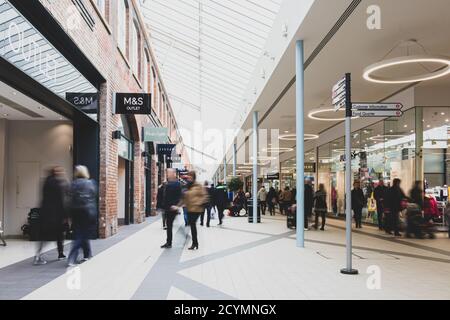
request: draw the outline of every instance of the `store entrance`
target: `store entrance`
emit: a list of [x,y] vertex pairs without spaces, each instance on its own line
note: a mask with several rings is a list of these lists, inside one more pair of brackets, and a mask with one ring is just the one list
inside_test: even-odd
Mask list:
[[56,167],[60,167],[64,169],[68,181],[72,179],[72,169],[74,165],[74,127],[73,122],[0,81],[0,215],[6,238],[23,238],[22,226],[28,223],[28,214],[31,209],[40,207],[43,182],[47,176],[50,169]]

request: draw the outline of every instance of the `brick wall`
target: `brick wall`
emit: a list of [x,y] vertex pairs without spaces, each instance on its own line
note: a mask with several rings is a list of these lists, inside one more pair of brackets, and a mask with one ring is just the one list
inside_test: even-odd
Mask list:
[[[112,132],[117,130],[120,122],[120,116],[112,114],[113,92],[142,92],[141,84],[133,74],[128,61],[117,47],[116,35],[116,12],[117,1],[107,1],[107,13],[103,22],[93,4],[90,0],[84,1],[86,7],[96,21],[94,31],[88,26],[79,13],[71,0],[39,0],[43,4],[103,76],[107,81],[100,87],[100,179],[99,183],[100,237],[109,237],[117,232],[118,194],[118,141],[112,139]],[[144,192],[145,174],[144,162],[141,157],[142,149],[140,136],[141,132],[140,128],[150,121],[146,116],[133,116],[128,118],[133,132],[133,139],[135,143],[134,154],[134,184],[135,188],[134,193],[135,206],[133,215],[135,223],[142,223],[145,218],[145,196]],[[152,161],[153,170],[152,187],[153,192],[152,201],[156,203],[157,177],[156,161]],[[157,98],[158,84],[162,82],[158,71],[154,83],[154,93]],[[127,31],[129,31],[134,13],[130,11],[128,15]],[[150,62],[157,70],[156,60]],[[141,57],[144,58],[143,47],[141,43]],[[133,10],[133,1],[130,1],[130,9]],[[140,25],[142,31],[145,27]],[[141,37],[143,42],[146,37]]]

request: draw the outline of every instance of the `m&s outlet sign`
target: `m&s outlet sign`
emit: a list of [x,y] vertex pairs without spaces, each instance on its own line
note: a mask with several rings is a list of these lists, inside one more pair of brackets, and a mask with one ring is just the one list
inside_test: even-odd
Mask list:
[[141,114],[145,115],[147,114],[151,114],[151,94],[133,93],[116,93],[114,98],[114,114]]

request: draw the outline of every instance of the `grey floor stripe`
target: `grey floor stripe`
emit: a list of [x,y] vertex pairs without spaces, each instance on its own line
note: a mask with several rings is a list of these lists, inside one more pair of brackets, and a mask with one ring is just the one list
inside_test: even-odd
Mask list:
[[[41,266],[32,266],[33,257],[0,269],[0,300],[15,300],[20,299],[50,282],[62,275],[66,272],[66,261],[57,261],[57,250],[55,249],[45,253],[48,264]],[[132,225],[120,228],[118,233],[114,236],[110,238],[102,240],[96,240],[91,243],[94,255],[104,251],[127,238],[135,233],[160,220],[158,217],[151,217],[141,224]],[[70,245],[65,245],[66,255],[70,249]]]
[[[427,246],[402,240],[398,238],[393,238],[381,235],[374,234],[366,232],[359,230],[353,230],[353,233],[359,234],[363,235],[382,240],[388,241],[393,243],[400,244],[414,248],[423,250],[443,255],[448,256],[450,257],[450,251],[445,250]],[[346,228],[344,227],[338,226],[331,224],[327,225],[329,226],[338,229],[342,230],[346,230]]]

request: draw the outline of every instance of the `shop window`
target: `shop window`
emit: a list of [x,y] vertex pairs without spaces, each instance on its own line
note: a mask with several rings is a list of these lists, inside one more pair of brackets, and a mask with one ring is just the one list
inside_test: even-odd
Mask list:
[[126,57],[127,55],[128,30],[128,12],[129,8],[128,3],[126,0],[118,0],[117,15],[117,36],[118,46],[119,48]]
[[138,79],[141,78],[140,68],[141,62],[141,37],[138,26],[137,26],[136,22],[134,22],[132,27],[131,34],[131,40],[130,57],[130,61],[132,69],[133,72]]
[[145,92],[150,93],[151,91],[151,81],[150,62],[149,55],[147,49],[144,51],[143,67],[142,78],[143,88]]

